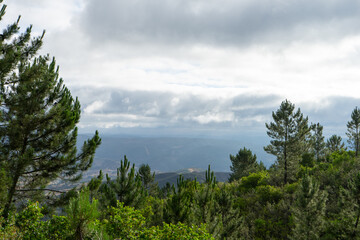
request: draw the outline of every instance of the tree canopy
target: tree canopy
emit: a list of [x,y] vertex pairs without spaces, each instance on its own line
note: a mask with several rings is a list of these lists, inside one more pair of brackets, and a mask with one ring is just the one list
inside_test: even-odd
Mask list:
[[350,145],[352,149],[354,149],[356,157],[357,156],[358,156],[360,145],[360,111],[356,106],[351,115],[351,122],[350,120],[347,124],[347,130],[346,135],[349,137],[348,142]]
[[280,107],[277,111],[272,113],[273,122],[264,124],[268,130],[267,133],[270,138],[272,138],[269,145],[263,148],[265,151],[277,157],[277,163],[283,171],[283,184],[289,183],[289,179],[293,178],[294,171],[298,165],[302,152],[306,152],[307,142],[305,141],[309,138],[311,129],[308,125],[308,118],[303,116],[300,110],[294,111],[296,106],[289,101],[287,99],[281,103]]
[[230,156],[231,164],[230,169],[232,172],[229,179],[230,182],[241,179],[243,177],[247,176],[251,173],[263,170],[265,169],[265,167],[262,162],[258,163],[257,158],[255,154],[252,154],[251,150],[248,149],[244,147],[244,148],[240,149],[236,155],[235,156],[230,154]]
[[[81,151],[76,148],[77,132],[76,126],[80,118],[80,104],[77,98],[73,98],[59,76],[59,69],[56,65],[55,59],[48,56],[38,56],[37,52],[41,46],[45,31],[40,37],[31,38],[31,26],[23,33],[19,33],[19,18],[16,22],[10,25],[2,32],[0,40],[0,165],[7,172],[5,177],[8,184],[6,190],[6,199],[3,203],[3,216],[6,218],[11,206],[15,201],[18,205],[28,199],[38,199],[45,194],[50,198],[52,189],[46,189],[47,184],[56,179],[60,179],[64,181],[76,181],[80,179],[83,172],[91,166],[96,148],[100,145],[101,141],[97,133],[83,144]],[[0,14],[1,18],[5,13],[6,5],[3,5]]]

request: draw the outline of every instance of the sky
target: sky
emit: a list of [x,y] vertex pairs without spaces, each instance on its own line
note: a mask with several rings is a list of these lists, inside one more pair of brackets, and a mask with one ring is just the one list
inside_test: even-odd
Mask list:
[[276,111],[283,100],[287,99],[299,107],[310,122],[320,122],[324,127],[325,135],[337,134],[345,137],[346,125],[354,108],[360,104],[360,1],[350,0],[155,0],[99,0],[6,0],[7,12],[1,23],[2,28],[22,15],[20,24],[22,32],[32,23],[34,37],[46,30],[41,54],[48,54],[55,57],[60,69],[60,74],[73,96],[78,96],[82,106],[82,114],[79,126],[80,132],[90,132],[96,129],[105,133],[164,133],[187,135],[206,134],[214,136],[223,135],[266,135],[265,122],[271,122],[271,111]]

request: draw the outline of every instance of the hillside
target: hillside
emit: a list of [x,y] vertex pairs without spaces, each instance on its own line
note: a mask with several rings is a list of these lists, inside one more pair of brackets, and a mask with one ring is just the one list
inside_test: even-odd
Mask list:
[[[161,187],[165,186],[167,182],[176,185],[177,180],[180,174],[181,175],[186,179],[190,179],[193,180],[196,178],[198,182],[202,183],[203,182],[205,181],[205,171],[198,171],[200,170],[194,171],[190,171],[187,169],[175,172],[160,173],[155,175],[155,182],[157,182],[159,187]],[[230,172],[214,172],[217,181],[220,182],[227,182],[230,174]]]
[[[195,168],[206,169],[210,163],[212,171],[222,172],[226,172],[230,170],[231,163],[229,159],[229,154],[236,154],[240,148],[245,147],[250,148],[267,167],[272,163],[271,156],[265,153],[262,148],[266,143],[267,139],[259,138],[251,145],[244,140],[214,139],[208,138],[161,137],[135,137],[137,136],[128,137],[108,135],[101,135],[102,143],[96,152],[93,164],[91,169],[87,174],[95,174],[101,169],[107,172],[115,173],[120,164],[120,160],[126,155],[128,159],[138,167],[142,164],[149,164],[152,170],[158,173],[165,172],[172,172],[181,169]],[[79,145],[89,136],[83,135],[79,135]]]

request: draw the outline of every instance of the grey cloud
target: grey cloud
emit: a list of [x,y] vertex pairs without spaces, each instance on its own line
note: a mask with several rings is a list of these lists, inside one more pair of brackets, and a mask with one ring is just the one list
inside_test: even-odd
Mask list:
[[[119,113],[140,114],[145,116],[171,120],[175,118],[179,121],[187,121],[194,122],[197,117],[202,116],[226,115],[230,113],[234,114],[234,121],[238,118],[247,118],[264,114],[263,109],[269,103],[279,99],[275,96],[267,96],[263,97],[246,95],[228,99],[210,99],[200,96],[189,94],[180,95],[178,94],[159,92],[131,91],[118,91],[116,92],[112,92],[110,100],[104,108],[99,111],[99,113]],[[230,122],[225,119],[218,122]],[[210,124],[216,121],[209,121]]]
[[309,116],[309,120],[313,122],[318,122],[324,126],[324,132],[326,135],[339,134],[337,135],[345,136],[347,122],[351,120],[351,114],[355,107],[360,105],[360,98],[356,98],[339,96],[333,96],[322,100],[320,104],[322,105],[320,107],[310,103],[306,104],[301,108],[303,112]]
[[360,3],[354,0],[286,1],[279,0],[269,1],[256,0],[250,1],[240,1],[230,0],[224,1],[206,0],[173,0],[169,1],[161,0],[148,1],[144,0],[133,1],[119,0],[108,0],[100,3],[94,0],[89,0],[86,10],[81,18],[81,22],[88,36],[94,41],[114,41],[146,44],[150,43],[163,44],[181,44],[192,43],[240,45],[246,43],[260,43],[268,41],[283,41],[320,38],[335,38],[348,34],[354,34],[359,23]]
[[[78,95],[83,108],[82,122],[94,126],[108,123],[115,123],[114,127],[126,128],[131,127],[155,128],[176,129],[188,129],[212,131],[234,131],[238,132],[251,131],[266,134],[265,123],[272,121],[271,113],[277,110],[284,99],[282,96],[272,95],[258,96],[245,94],[225,99],[209,98],[188,93],[178,94],[169,92],[131,91],[119,89],[96,88],[73,89],[73,95]],[[351,113],[356,106],[360,106],[360,98],[355,98],[336,96],[325,98],[319,103],[307,102],[297,103],[292,101],[296,108],[300,107],[304,115],[309,117],[309,121],[314,123],[318,122],[324,126],[324,135],[328,137],[333,134],[342,135],[345,140],[346,124],[350,119]],[[90,112],[84,111],[90,106],[99,101],[104,104]]]
[[[125,90],[93,89],[83,90],[75,90],[74,93],[79,95],[81,101],[83,95],[90,96],[96,96],[95,91],[104,93],[92,99],[86,97],[82,103],[84,115],[90,115],[102,116],[103,121],[117,121],[122,122],[130,121],[138,126],[156,126],[171,127],[175,126],[188,127],[202,126],[211,127],[228,127],[259,124],[256,119],[261,119],[270,114],[274,107],[280,102],[280,97],[273,95],[263,96],[243,95],[225,99],[210,98],[202,96],[190,94],[178,94],[166,92],[130,91]],[[95,106],[101,102],[99,106]]]

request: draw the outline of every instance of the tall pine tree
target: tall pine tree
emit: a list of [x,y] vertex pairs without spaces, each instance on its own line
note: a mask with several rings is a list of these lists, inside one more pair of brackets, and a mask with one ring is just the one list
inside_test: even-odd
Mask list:
[[313,130],[312,142],[313,146],[313,152],[315,156],[318,161],[322,158],[324,157],[326,144],[325,143],[323,133],[323,126],[318,123],[314,125]]
[[349,137],[348,142],[350,145],[353,150],[354,148],[355,153],[355,156],[358,156],[360,145],[360,111],[356,106],[351,115],[351,122],[350,120],[347,124],[347,130],[346,135]]
[[294,111],[296,106],[289,101],[286,100],[281,103],[280,107],[277,111],[272,113],[273,122],[264,124],[268,130],[267,132],[268,136],[272,138],[269,145],[263,148],[265,151],[277,157],[277,163],[283,172],[283,184],[288,183],[292,176],[296,174],[297,167],[301,157],[302,153],[307,151],[308,141],[311,129],[308,125],[308,117],[304,117],[300,110]]
[[[78,100],[73,98],[59,77],[59,72],[54,59],[50,60],[48,56],[35,56],[42,44],[43,35],[31,39],[31,25],[23,34],[19,33],[18,21],[8,26],[0,36],[0,167],[5,170],[8,183],[6,187],[6,199],[4,203],[2,214],[6,219],[13,202],[34,198],[38,199],[46,193],[50,199],[49,193],[53,190],[45,188],[48,183],[56,179],[61,179],[65,181],[75,181],[81,179],[81,173],[91,166],[94,154],[101,141],[97,133],[90,139],[85,142],[80,153],[76,148],[77,132],[76,126],[80,118],[80,104]],[[3,5],[0,12],[0,18],[5,14],[6,5]]]

